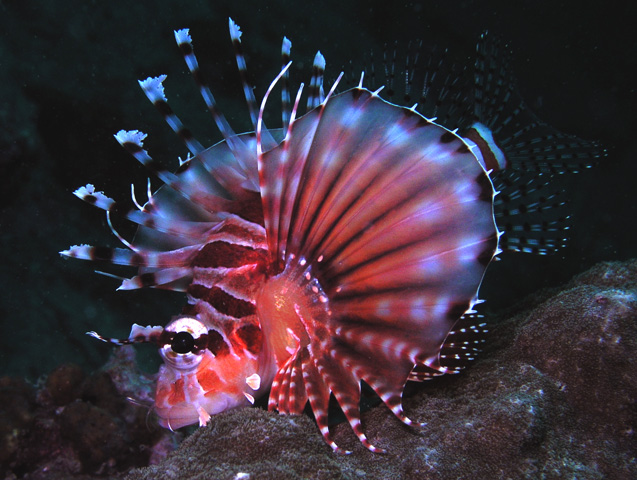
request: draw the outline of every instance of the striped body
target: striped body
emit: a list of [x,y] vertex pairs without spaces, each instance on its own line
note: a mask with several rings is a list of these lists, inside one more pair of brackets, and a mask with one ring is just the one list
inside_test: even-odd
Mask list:
[[[543,213],[564,206],[552,193],[546,194],[543,173],[574,170],[559,156],[537,164],[533,175],[515,166],[525,165],[507,150],[507,137],[499,145],[481,114],[466,120],[463,137],[410,108],[395,106],[361,85],[336,95],[338,80],[326,96],[323,90],[324,57],[317,53],[307,99],[307,113],[297,119],[302,87],[291,101],[288,72],[291,43],[284,38],[282,49],[284,67],[258,107],[253,92],[247,82],[238,26],[230,19],[230,30],[254,132],[236,135],[219,109],[199,70],[187,29],[175,32],[176,39],[224,141],[205,150],[167,105],[160,76],[139,83],[191,154],[173,174],[151,158],[143,147],[144,133],[120,131],[115,139],[165,184],[144,203],[129,211],[88,184],[74,193],[110,215],[124,217],[140,226],[134,244],[114,232],[127,248],[121,250],[77,245],[61,253],[66,256],[138,267],[138,275],[123,280],[120,289],[154,287],[187,292],[188,306],[165,327],[134,326],[127,340],[115,340],[90,331],[90,335],[115,344],[155,342],[165,363],[159,373],[154,407],[161,424],[169,428],[208,423],[212,414],[249,404],[269,390],[269,408],[284,414],[300,414],[309,402],[325,441],[338,451],[327,425],[329,400],[333,394],[362,445],[373,451],[381,451],[366,438],[360,422],[361,380],[370,385],[400,421],[412,425],[402,410],[401,397],[406,382],[459,371],[476,353],[483,329],[475,310],[478,290],[488,264],[501,250],[497,218],[503,215],[508,233],[507,249],[548,253],[563,244],[563,228],[558,220],[545,221]],[[282,87],[282,129],[268,130],[263,123],[263,110],[277,81]],[[535,224],[517,215],[523,211],[540,216]],[[504,192],[503,201],[496,201],[492,178]],[[477,102],[475,112],[491,112],[483,103]],[[583,155],[575,164],[586,166],[589,160]],[[589,146],[570,140],[583,152]]]

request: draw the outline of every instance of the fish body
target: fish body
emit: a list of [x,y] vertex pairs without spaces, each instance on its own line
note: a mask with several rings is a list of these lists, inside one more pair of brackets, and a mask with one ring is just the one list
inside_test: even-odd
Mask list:
[[[411,108],[397,106],[362,85],[336,94],[338,80],[326,95],[323,90],[324,58],[317,53],[308,95],[308,112],[297,118],[302,88],[291,102],[287,66],[270,87],[259,107],[246,79],[239,27],[230,19],[230,31],[255,132],[236,135],[220,111],[200,72],[188,30],[175,31],[176,39],[224,141],[204,149],[168,106],[161,83],[165,76],[143,80],[139,84],[189,150],[190,155],[173,174],[152,159],[143,147],[144,133],[123,130],[115,136],[118,142],[165,184],[131,211],[88,184],[74,194],[106,211],[108,216],[124,217],[140,226],[132,244],[113,231],[128,248],[112,249],[79,245],[62,252],[64,256],[139,267],[138,275],[122,281],[121,290],[148,287],[185,291],[189,305],[165,327],[135,326],[126,340],[90,335],[115,344],[150,342],[157,344],[164,363],[158,375],[154,409],[162,425],[172,429],[195,423],[206,425],[213,414],[250,404],[269,391],[269,408],[284,414],[300,414],[309,402],[324,440],[337,451],[328,427],[328,403],[333,394],[362,445],[373,451],[383,451],[367,440],[360,421],[361,380],[368,384],[403,423],[414,424],[403,412],[401,398],[406,382],[458,371],[476,353],[482,328],[474,308],[485,269],[502,248],[543,253],[559,247],[563,233],[559,220],[519,221],[511,207],[543,195],[530,209],[538,215],[563,205],[545,192],[544,174],[573,170],[561,157],[533,163],[535,171],[511,168],[520,164],[510,145],[495,142],[492,124],[484,123],[492,110],[482,104],[475,115],[456,117],[464,131],[451,130]],[[282,84],[282,129],[269,130],[263,123],[263,111],[276,83]],[[283,39],[283,64],[289,60],[291,42]],[[572,141],[572,148],[593,152],[588,143]],[[504,189],[506,199],[497,203],[495,183]],[[578,158],[577,165],[588,165],[595,152]],[[498,215],[508,219],[503,230],[499,230]],[[504,230],[510,231],[508,243],[500,242]],[[494,181],[494,172],[507,172]]]

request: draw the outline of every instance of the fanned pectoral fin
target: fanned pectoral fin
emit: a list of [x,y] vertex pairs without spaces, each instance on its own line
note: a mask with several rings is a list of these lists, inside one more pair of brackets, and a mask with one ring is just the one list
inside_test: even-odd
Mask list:
[[[319,428],[325,440],[334,450],[343,452],[332,439],[328,424],[329,404],[330,396],[333,395],[357,437],[364,446],[371,451],[378,452],[384,451],[372,444],[364,433],[361,423],[360,401],[361,393],[361,379],[370,385],[388,407],[400,420],[409,425],[413,424],[404,414],[402,407],[402,392],[413,364],[409,359],[391,360],[356,349],[349,345],[329,340],[328,346],[316,340],[310,345],[299,348],[278,371],[273,383],[270,395],[269,409],[276,409],[283,414],[301,414],[305,405],[309,401]],[[311,355],[310,350],[316,354]]]
[[406,356],[399,358],[394,358],[395,351],[386,356],[379,346],[377,352],[370,352],[351,344],[343,343],[341,338],[336,347],[331,350],[333,356],[337,358],[343,370],[351,373],[357,378],[366,382],[375,392],[399,420],[408,425],[414,424],[411,420],[405,416],[402,406],[402,392],[415,363]]
[[[281,334],[270,338],[284,338],[282,321],[300,341],[297,352],[278,371],[270,402],[285,414],[301,410],[300,401],[308,398],[323,437],[335,449],[327,424],[329,400],[333,394],[363,446],[378,452],[365,436],[360,421],[361,380],[367,382],[401,421],[412,424],[402,410],[401,399],[404,386],[415,366],[421,365],[432,371],[444,370],[439,363],[440,348],[457,320],[477,302],[477,294],[485,269],[497,250],[498,235],[493,216],[493,188],[487,174],[465,143],[456,134],[409,110],[386,103],[375,94],[360,88],[333,97],[293,124],[283,143],[260,157],[261,177],[266,229],[273,273],[260,296],[259,311],[264,328]],[[303,382],[295,382],[300,368]]]
[[[371,444],[364,433],[361,425],[359,404],[361,392],[360,379],[350,368],[346,368],[343,362],[346,358],[339,358],[336,349],[333,348],[328,351],[320,353],[314,361],[321,378],[316,380],[323,382],[326,386],[333,394],[354,432],[365,447],[372,451],[380,451],[376,447]],[[324,426],[319,424],[322,432]]]
[[332,438],[328,423],[328,414],[330,394],[333,394],[346,417],[350,425],[362,444],[371,451],[378,452],[383,451],[370,443],[363,431],[361,424],[359,403],[361,391],[360,380],[353,371],[331,355],[331,351],[321,355],[317,358],[311,358],[306,348],[302,364],[302,373],[307,396],[313,411],[318,426],[326,442],[336,451],[347,453],[338,447]]

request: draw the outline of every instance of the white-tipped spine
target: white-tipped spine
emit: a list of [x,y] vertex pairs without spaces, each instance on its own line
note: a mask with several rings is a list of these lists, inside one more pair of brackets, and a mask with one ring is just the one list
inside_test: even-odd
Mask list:
[[317,51],[316,55],[315,56],[313,66],[321,70],[324,70],[326,66],[326,62],[325,58],[320,51]]
[[[174,32],[176,42],[181,49],[182,44],[187,44],[192,51],[192,39],[189,33],[189,29],[182,29]],[[199,69],[198,63],[194,53],[189,53],[184,56],[187,66],[191,72]]]
[[92,246],[84,244],[82,245],[76,245],[69,247],[69,249],[58,252],[64,256],[74,258],[88,260],[92,260],[91,252]]
[[128,131],[124,130],[120,130],[117,134],[114,135],[115,138],[122,146],[126,143],[133,143],[143,149],[143,142],[147,136],[146,134],[137,130]]
[[286,37],[283,38],[282,47],[282,54],[290,56],[291,52],[292,42]]
[[234,40],[241,42],[241,38],[242,34],[240,27],[231,19],[233,18],[229,18],[229,27],[231,38],[234,42]]
[[163,82],[168,77],[165,75],[161,75],[157,77],[148,77],[147,79],[137,81],[149,100],[153,103],[159,100],[167,101],[164,91]]
[[174,33],[175,39],[177,43],[178,44],[187,43],[191,45],[192,43],[192,39],[189,33],[189,29],[187,28],[183,28],[185,29],[175,30]]
[[114,200],[107,196],[102,192],[97,192],[92,184],[88,184],[85,186],[79,188],[73,192],[75,196],[85,201],[87,201],[93,204],[97,207],[104,210],[108,210],[115,204]]

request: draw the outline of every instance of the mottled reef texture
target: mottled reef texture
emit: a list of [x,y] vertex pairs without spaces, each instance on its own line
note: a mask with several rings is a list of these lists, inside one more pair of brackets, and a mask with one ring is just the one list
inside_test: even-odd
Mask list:
[[[142,466],[155,462],[168,451],[173,451],[178,438],[149,421],[146,409],[134,406],[124,398],[129,392],[141,397],[148,391],[148,380],[138,373],[134,378],[128,374],[136,370],[133,350],[121,349],[102,370],[88,376],[79,365],[65,364],[56,368],[40,385],[34,386],[21,379],[0,377],[0,478],[10,479],[19,478],[34,480],[109,478],[118,478],[131,467]],[[118,390],[117,385],[128,384],[128,390]]]
[[[561,289],[545,291],[527,298],[495,323],[487,349],[474,366],[458,376],[443,377],[421,385],[410,385],[403,401],[410,417],[427,424],[420,430],[402,426],[384,406],[376,406],[362,415],[366,432],[374,443],[389,450],[387,455],[372,454],[361,447],[346,423],[334,426],[336,442],[354,452],[347,456],[333,453],[323,442],[310,416],[285,417],[259,409],[244,409],[216,415],[209,426],[198,430],[160,462],[170,443],[163,431],[147,426],[146,409],[133,407],[122,398],[131,393],[143,398],[148,389],[145,381],[133,383],[129,376],[135,369],[128,354],[120,354],[103,372],[86,376],[78,366],[63,366],[54,371],[40,388],[6,377],[0,380],[0,445],[2,474],[11,479],[103,478],[150,479],[240,479],[360,478],[449,479],[462,478],[637,479],[635,428],[637,424],[637,261],[602,263],[578,276]],[[159,464],[125,473],[129,468],[146,464],[152,459]],[[115,387],[127,385],[129,390],[118,394]]]

